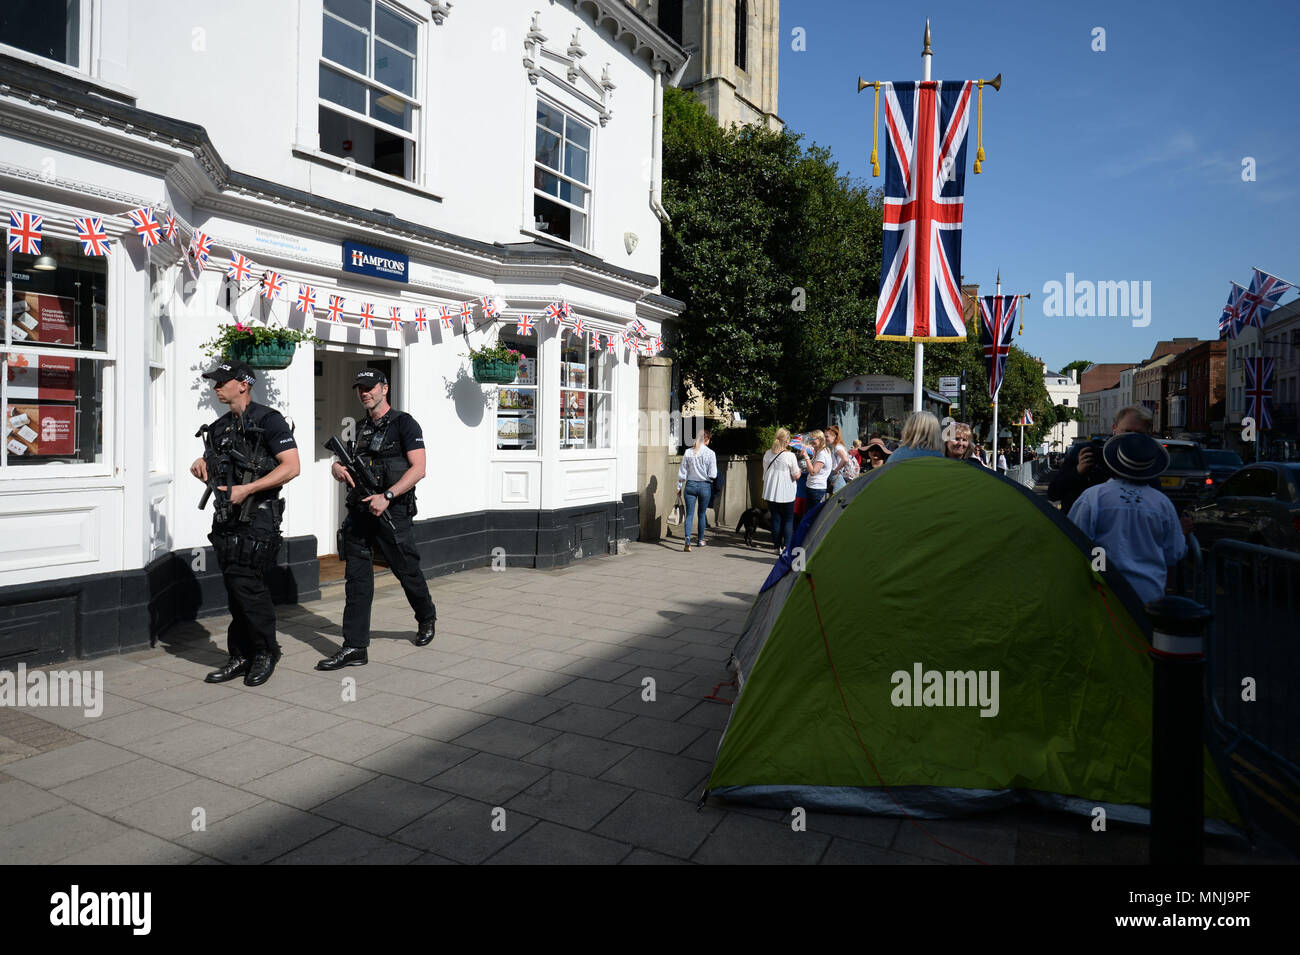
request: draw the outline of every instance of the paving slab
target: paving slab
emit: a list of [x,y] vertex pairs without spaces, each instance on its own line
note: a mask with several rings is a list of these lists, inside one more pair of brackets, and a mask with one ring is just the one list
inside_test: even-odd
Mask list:
[[616,864],[631,852],[631,846],[549,822],[542,821],[488,859],[489,864],[526,865],[553,865],[586,864],[607,865]]
[[480,863],[507,846],[537,824],[537,820],[517,811],[494,812],[493,805],[457,796],[394,834],[393,839],[403,844],[413,846],[435,854],[442,859],[468,864]]
[[315,813],[378,836],[387,836],[429,814],[432,810],[454,798],[451,794],[391,776],[381,775],[315,807]]
[[506,803],[507,809],[517,809],[533,816],[585,831],[589,830],[612,812],[634,792],[630,788],[555,769]]
[[128,750],[94,740],[84,741],[6,765],[4,771],[8,775],[44,789],[51,789],[138,758],[136,754]]
[[231,864],[259,864],[268,862],[314,839],[339,825],[334,821],[267,800],[218,821],[209,823],[205,831],[188,833],[176,840],[181,846]]

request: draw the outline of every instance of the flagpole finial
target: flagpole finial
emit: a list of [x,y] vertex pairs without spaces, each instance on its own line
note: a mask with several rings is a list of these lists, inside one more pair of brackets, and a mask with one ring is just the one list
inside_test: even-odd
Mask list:
[[922,55],[932,55],[930,25],[929,19],[927,17],[923,41],[923,50]]
[[999,286],[1001,282],[1000,275],[1000,267],[997,272],[997,275],[996,281]]

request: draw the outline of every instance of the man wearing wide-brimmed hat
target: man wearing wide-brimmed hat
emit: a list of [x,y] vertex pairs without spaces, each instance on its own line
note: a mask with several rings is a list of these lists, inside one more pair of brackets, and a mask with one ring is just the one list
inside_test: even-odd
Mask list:
[[1114,435],[1106,442],[1102,451],[1105,464],[1114,477],[1083,492],[1069,512],[1069,518],[1104,550],[1107,563],[1121,571],[1144,604],[1160,597],[1165,591],[1168,572],[1188,552],[1185,534],[1175,507],[1164,493],[1148,486],[1149,482],[1168,468],[1170,461],[1168,450],[1147,434],[1133,432]]

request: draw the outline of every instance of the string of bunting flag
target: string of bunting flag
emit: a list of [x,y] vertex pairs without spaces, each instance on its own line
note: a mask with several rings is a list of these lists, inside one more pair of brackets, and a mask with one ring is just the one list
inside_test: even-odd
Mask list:
[[[368,300],[347,301],[343,295],[331,294],[322,302],[317,287],[305,282],[294,282],[280,272],[261,266],[237,250],[231,249],[226,276],[241,293],[255,289],[269,303],[283,300],[301,314],[323,324],[347,324],[345,316],[356,313],[360,329],[376,329],[378,322],[387,321],[389,329],[400,332],[410,323],[418,333],[427,331],[436,320],[446,330],[454,330],[457,318],[466,334],[475,328],[473,316],[477,305],[483,322],[512,317],[502,315],[508,306],[500,297],[488,295],[462,302],[459,306],[406,306],[389,303],[386,307]],[[190,229],[188,242],[183,242],[184,228],[172,212],[145,206],[126,211],[131,226],[124,235],[136,234],[146,251],[165,242],[182,248],[184,262],[193,279],[206,267],[215,250],[210,236],[196,228]],[[604,347],[615,356],[620,345],[642,357],[651,357],[664,351],[662,337],[649,337],[647,328],[638,318],[627,323],[621,334],[601,333],[576,316],[568,301],[550,302],[541,313],[546,323],[558,326],[558,333],[572,332],[578,340],[586,338],[592,351]],[[26,255],[40,255],[44,217],[14,208],[10,213],[8,249]],[[74,217],[73,224],[85,256],[106,256],[112,253],[115,239],[109,237],[102,217]],[[517,334],[531,336],[539,327],[539,319],[526,313],[513,316]]]

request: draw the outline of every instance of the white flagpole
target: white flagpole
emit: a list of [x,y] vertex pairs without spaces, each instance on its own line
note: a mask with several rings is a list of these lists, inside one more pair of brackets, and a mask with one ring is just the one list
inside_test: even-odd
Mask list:
[[[922,396],[923,392],[923,366],[924,362],[923,343],[917,340],[914,344],[914,386],[913,390],[914,404],[913,411],[918,412],[923,410]],[[924,38],[924,43],[922,57],[922,81],[929,81],[931,77],[931,60],[932,54],[929,21],[927,17]],[[920,294],[914,287],[913,294]]]

